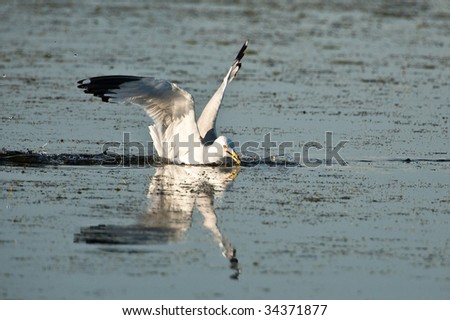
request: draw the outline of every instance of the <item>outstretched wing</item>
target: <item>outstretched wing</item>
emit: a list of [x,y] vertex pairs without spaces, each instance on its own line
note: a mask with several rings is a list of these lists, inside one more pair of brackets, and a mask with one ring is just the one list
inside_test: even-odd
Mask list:
[[84,89],[84,92],[99,97],[105,102],[120,103],[129,102],[143,107],[156,124],[166,127],[178,119],[185,117],[188,113],[194,109],[194,102],[192,96],[187,92],[169,81],[146,77],[115,75],[113,76],[103,76],[90,78],[78,81],[78,88]]
[[163,151],[164,142],[169,149],[171,144],[177,134],[181,136],[198,135],[198,129],[195,121],[194,104],[194,100],[190,94],[169,81],[147,77],[116,75],[112,76],[104,76],[89,78],[78,81],[78,88],[84,89],[84,92],[101,98],[103,102],[122,103],[127,102],[141,106],[153,120],[155,124],[150,129],[154,144],[159,156],[171,158],[176,155],[171,154],[168,150]]
[[217,139],[217,135],[215,125],[218,113],[225,91],[227,85],[234,79],[241,67],[241,59],[245,56],[245,51],[248,46],[248,41],[246,41],[240,50],[219,87],[209,101],[202,112],[198,120],[198,129],[203,143],[207,145],[210,144]]

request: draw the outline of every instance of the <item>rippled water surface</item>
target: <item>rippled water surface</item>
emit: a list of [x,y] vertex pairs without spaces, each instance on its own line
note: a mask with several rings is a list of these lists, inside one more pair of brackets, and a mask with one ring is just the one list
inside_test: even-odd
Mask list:
[[[107,4],[85,1],[29,1],[4,3],[0,8],[0,35],[1,149],[53,154],[100,154],[105,142],[122,142],[124,133],[147,148],[149,119],[141,109],[129,106],[105,104],[87,96],[75,86],[77,80],[95,75],[118,74],[148,75],[171,80],[193,93],[200,111],[218,85],[243,42],[249,38],[250,45],[240,73],[228,89],[218,122],[219,131],[240,144],[263,141],[267,133],[276,145],[271,151],[272,158],[293,160],[312,141],[317,148],[310,148],[312,160],[325,159],[326,132],[332,132],[332,145],[347,141],[339,153],[348,165],[330,164],[291,166],[262,164],[235,168],[156,166],[0,166],[0,297],[6,299],[64,298],[69,299],[236,299],[373,299],[448,299],[450,295],[450,169],[449,165],[450,67],[450,5],[445,1],[298,1],[217,3],[212,1],[171,2],[163,1],[142,2],[112,1]],[[283,151],[278,146],[285,141],[289,147]],[[264,151],[257,148],[253,151],[263,157]]]

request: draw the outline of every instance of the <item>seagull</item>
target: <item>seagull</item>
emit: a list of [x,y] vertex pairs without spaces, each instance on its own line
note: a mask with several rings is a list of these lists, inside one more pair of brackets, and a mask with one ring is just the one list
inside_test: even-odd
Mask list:
[[197,165],[222,164],[231,159],[232,164],[240,164],[239,155],[235,152],[233,142],[225,136],[217,136],[215,125],[218,113],[227,85],[234,79],[241,67],[241,60],[244,56],[248,45],[247,40],[240,50],[220,85],[204,108],[196,123],[195,116],[195,105],[192,95],[172,82],[151,77],[120,75],[101,76],[78,80],[78,88],[83,89],[85,93],[100,97],[103,102],[118,103],[130,103],[143,107],[146,112],[152,119],[154,124],[149,127],[149,131],[159,158],[175,164]]

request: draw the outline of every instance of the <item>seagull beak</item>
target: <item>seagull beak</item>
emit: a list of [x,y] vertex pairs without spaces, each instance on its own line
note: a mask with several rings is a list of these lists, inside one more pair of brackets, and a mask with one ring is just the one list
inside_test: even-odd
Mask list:
[[234,162],[238,165],[240,165],[241,162],[239,157],[237,153],[233,150],[230,150],[230,153],[229,153]]
[[238,155],[233,149],[226,145],[223,145],[223,146],[225,149],[225,151],[232,159],[237,165],[240,165],[241,161]]

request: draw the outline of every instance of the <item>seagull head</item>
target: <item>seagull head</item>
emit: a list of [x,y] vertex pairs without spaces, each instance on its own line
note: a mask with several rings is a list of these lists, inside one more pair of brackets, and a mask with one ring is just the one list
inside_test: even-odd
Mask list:
[[211,145],[218,149],[217,150],[217,154],[221,156],[223,158],[231,158],[236,165],[240,165],[241,162],[239,157],[237,153],[235,152],[234,147],[234,143],[228,138],[224,136],[220,136],[214,141],[215,142]]

